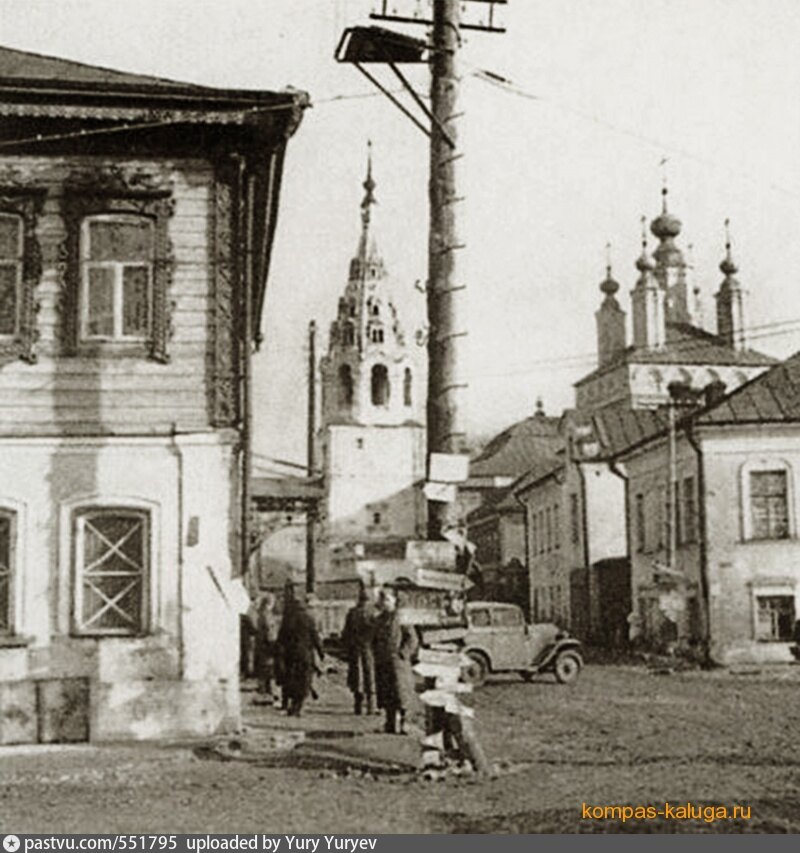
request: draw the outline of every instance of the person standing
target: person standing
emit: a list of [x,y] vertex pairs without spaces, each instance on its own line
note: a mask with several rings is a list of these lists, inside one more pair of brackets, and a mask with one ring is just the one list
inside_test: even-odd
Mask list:
[[342,638],[348,665],[347,685],[354,697],[354,714],[361,715],[366,699],[366,714],[374,714],[374,660],[373,647],[376,625],[376,613],[366,588],[362,585],[359,590],[357,604],[347,612]]
[[271,593],[266,593],[261,599],[259,603],[256,621],[255,640],[255,675],[258,681],[258,693],[265,697],[268,703],[273,702],[272,689],[272,682],[275,675],[275,666],[277,631],[277,619],[274,612],[275,598]]
[[316,664],[315,653],[322,659],[324,654],[316,626],[303,601],[292,599],[292,605],[284,608],[284,614],[278,635],[277,643],[281,668],[283,695],[285,706],[290,716],[300,716],[303,705],[311,691]]
[[392,590],[382,589],[378,602],[379,612],[376,625],[374,646],[379,706],[384,709],[386,717],[384,730],[388,733],[405,733],[405,722],[407,713],[414,705],[416,698],[412,666],[418,650],[418,641],[413,627],[402,623],[397,606],[397,600]]

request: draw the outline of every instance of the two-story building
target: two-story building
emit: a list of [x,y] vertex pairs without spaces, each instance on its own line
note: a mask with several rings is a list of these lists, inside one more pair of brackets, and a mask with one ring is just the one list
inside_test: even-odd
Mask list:
[[304,94],[220,90],[113,71],[0,48],[0,640],[0,742],[119,739],[206,733],[238,724],[238,619],[236,577],[242,567],[249,421],[249,360],[260,325],[285,149],[307,102]]
[[669,430],[663,430],[626,450],[617,460],[627,479],[628,503],[627,521],[631,537],[632,595],[637,627],[643,641],[652,645],[707,645],[712,659],[720,663],[793,661],[790,649],[796,619],[800,614],[800,548],[797,541],[800,522],[796,497],[800,486],[800,353],[725,397],[679,419],[671,443]]
[[608,645],[625,643],[631,600],[631,582],[624,481],[609,463],[624,448],[659,430],[664,424],[663,408],[669,401],[669,385],[677,381],[698,390],[721,383],[730,391],[764,372],[775,360],[748,347],[743,294],[729,250],[720,267],[725,277],[716,292],[717,330],[715,335],[702,327],[701,294],[692,267],[675,241],[683,226],[667,208],[665,191],[662,211],[649,225],[659,244],[650,255],[644,230],[641,255],[636,262],[637,278],[631,293],[632,325],[629,344],[625,313],[616,297],[621,285],[613,278],[610,263],[599,289],[604,297],[596,314],[598,367],[575,383],[576,409],[565,412],[558,426],[565,452],[560,465],[542,473],[538,466],[518,479],[511,489],[525,503],[529,540],[535,537],[534,525],[544,526],[547,543],[547,517],[557,506],[561,535],[558,548],[547,546],[529,549],[532,594],[538,597],[533,609],[564,619],[575,633],[591,641]]

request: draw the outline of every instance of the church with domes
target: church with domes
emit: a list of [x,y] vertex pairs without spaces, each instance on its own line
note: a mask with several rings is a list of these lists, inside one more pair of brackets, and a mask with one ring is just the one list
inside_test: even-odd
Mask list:
[[694,278],[694,270],[676,241],[682,230],[682,222],[668,210],[666,186],[663,191],[662,212],[651,222],[650,231],[659,243],[650,255],[648,251],[647,234],[643,219],[642,252],[635,264],[637,278],[631,293],[631,324],[629,345],[626,317],[617,297],[621,285],[613,278],[610,263],[600,289],[604,298],[596,314],[598,351],[598,367],[576,383],[576,407],[580,410],[595,410],[620,405],[635,409],[656,407],[668,401],[670,382],[680,382],[699,389],[721,382],[729,392],[762,372],[776,361],[748,347],[745,311],[745,294],[736,276],[738,269],[732,257],[730,238],[726,241],[726,254],[720,266],[723,278],[715,295],[717,313],[716,334],[703,328],[700,285]]

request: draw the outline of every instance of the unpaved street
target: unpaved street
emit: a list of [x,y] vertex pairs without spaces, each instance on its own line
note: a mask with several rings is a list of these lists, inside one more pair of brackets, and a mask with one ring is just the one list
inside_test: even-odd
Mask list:
[[[800,673],[789,667],[771,674],[699,673],[655,675],[640,667],[589,666],[571,688],[544,681],[528,685],[512,677],[479,689],[473,700],[484,747],[501,766],[499,777],[483,781],[462,777],[432,783],[408,774],[366,774],[317,766],[297,767],[292,760],[249,754],[246,760],[222,761],[187,745],[118,747],[11,748],[0,754],[0,808],[5,832],[448,832],[566,832],[800,831]],[[288,720],[275,710],[250,706],[253,693],[244,693],[248,724],[252,732],[303,727],[311,736],[376,754],[414,755],[414,744],[375,734],[380,718],[353,718],[340,675],[329,675],[320,683],[320,699],[300,721]],[[751,806],[751,819],[711,823],[656,820],[625,823],[581,819],[581,805],[687,803]]]

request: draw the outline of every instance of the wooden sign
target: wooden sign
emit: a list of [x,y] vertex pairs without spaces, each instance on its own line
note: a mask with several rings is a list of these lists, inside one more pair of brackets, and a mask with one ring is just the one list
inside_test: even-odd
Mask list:
[[455,503],[457,496],[456,486],[453,484],[428,481],[424,484],[423,491],[424,495],[427,500],[432,502]]
[[405,559],[416,569],[426,569],[436,571],[447,571],[454,572],[456,568],[456,552],[455,547],[451,542],[443,541],[412,540],[406,543]]
[[469,456],[462,454],[431,453],[429,459],[429,467],[428,480],[440,483],[457,483],[467,481],[469,474]]
[[421,568],[416,571],[415,581],[418,587],[441,589],[454,592],[464,592],[474,585],[465,575],[452,572],[445,572]]

